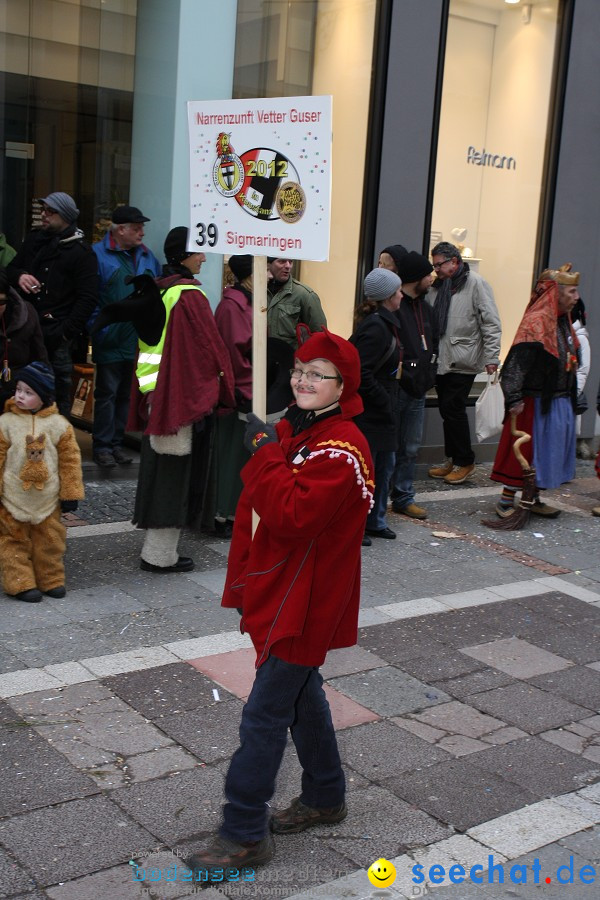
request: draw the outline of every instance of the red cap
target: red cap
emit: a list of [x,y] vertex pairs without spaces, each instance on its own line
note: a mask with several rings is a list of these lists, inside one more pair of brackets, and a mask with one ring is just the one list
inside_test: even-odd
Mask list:
[[301,362],[307,363],[316,359],[324,359],[330,361],[339,372],[343,380],[343,388],[339,403],[345,417],[352,418],[360,414],[364,409],[362,400],[358,392],[361,380],[360,358],[357,350],[350,342],[324,328],[323,330],[312,334],[298,349],[295,353],[295,358]]

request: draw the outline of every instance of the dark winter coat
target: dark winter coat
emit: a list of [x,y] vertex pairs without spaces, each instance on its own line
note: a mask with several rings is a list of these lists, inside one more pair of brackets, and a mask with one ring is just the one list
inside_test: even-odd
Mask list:
[[18,288],[19,276],[27,273],[36,277],[41,284],[40,292],[27,296],[39,315],[46,346],[51,354],[63,338],[70,340],[85,331],[86,323],[98,302],[98,266],[96,256],[79,229],[72,225],[59,234],[50,234],[40,229],[29,233],[17,254],[6,269],[12,287]]
[[12,373],[10,380],[5,381],[3,372],[0,384],[0,412],[2,412],[5,402],[14,392],[16,381],[15,375],[19,369],[34,361],[48,362],[47,352],[44,343],[38,317],[32,305],[23,300],[12,287],[7,296],[8,301],[4,315],[4,323],[0,320],[0,358],[2,370],[6,360]]
[[[358,326],[349,340],[356,346],[361,360],[361,382],[359,393],[364,403],[364,412],[354,420],[367,438],[372,452],[383,451],[395,451],[397,447],[397,412],[398,396],[400,381],[396,378],[401,356],[401,344],[399,334],[398,322],[394,313],[381,306],[376,312],[366,317]],[[382,366],[382,358],[387,357]]]

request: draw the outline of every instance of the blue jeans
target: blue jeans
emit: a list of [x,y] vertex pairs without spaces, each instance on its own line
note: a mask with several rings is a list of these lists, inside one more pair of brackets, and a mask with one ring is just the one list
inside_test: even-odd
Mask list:
[[345,782],[328,702],[322,686],[323,680],[317,668],[288,663],[272,655],[257,671],[251,693],[243,709],[240,727],[240,745],[232,758],[225,782],[226,803],[223,809],[222,835],[238,842],[261,840],[267,832],[269,816],[267,804],[274,794],[276,779],[286,745],[289,728],[303,770],[300,800],[313,808],[338,806],[344,801]]
[[111,451],[122,446],[129,410],[131,385],[134,369],[134,360],[124,360],[111,363],[97,363],[94,396],[93,452]]
[[372,451],[374,466],[375,489],[374,494],[374,505],[367,518],[366,529],[379,531],[387,528],[386,514],[390,480],[394,468],[395,456],[393,451]]
[[398,425],[398,444],[395,467],[391,479],[391,498],[395,509],[401,510],[414,502],[414,476],[418,451],[421,445],[423,431],[425,407],[425,397],[419,398],[414,398],[401,389],[399,394],[398,403],[399,418]]

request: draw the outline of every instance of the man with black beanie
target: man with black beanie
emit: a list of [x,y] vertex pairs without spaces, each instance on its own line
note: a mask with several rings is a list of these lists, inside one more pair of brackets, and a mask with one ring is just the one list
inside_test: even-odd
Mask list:
[[390,482],[392,505],[394,511],[416,519],[425,519],[428,512],[414,503],[414,476],[417,456],[421,443],[423,430],[426,393],[435,383],[438,342],[432,307],[425,301],[425,296],[432,282],[432,266],[428,259],[415,251],[410,251],[397,260],[398,275],[402,280],[402,303],[395,314],[400,323],[400,337],[403,347],[403,355],[398,406],[398,440],[395,468]]

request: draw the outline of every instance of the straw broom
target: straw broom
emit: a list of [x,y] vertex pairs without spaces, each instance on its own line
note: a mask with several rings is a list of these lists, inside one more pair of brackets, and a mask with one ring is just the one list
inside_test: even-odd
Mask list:
[[520,530],[528,523],[531,508],[534,502],[535,492],[535,469],[531,467],[520,450],[521,446],[531,440],[531,435],[523,431],[518,430],[516,426],[517,415],[511,412],[511,434],[516,438],[512,449],[523,471],[523,485],[521,497],[518,505],[513,514],[504,519],[496,520],[481,520],[484,526],[498,530]]

